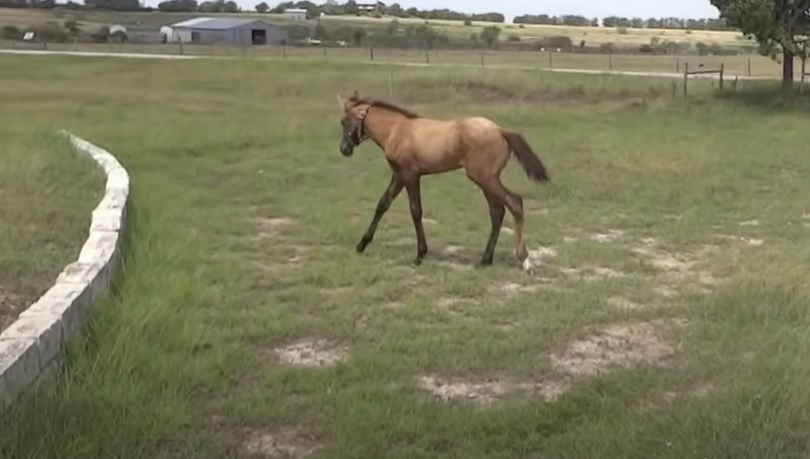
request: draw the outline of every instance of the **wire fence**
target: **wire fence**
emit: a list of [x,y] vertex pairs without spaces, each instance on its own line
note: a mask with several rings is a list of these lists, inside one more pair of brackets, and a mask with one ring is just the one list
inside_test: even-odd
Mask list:
[[753,77],[777,77],[781,72],[781,65],[765,56],[753,55],[721,56],[620,54],[608,53],[603,54],[548,51],[428,49],[407,49],[364,47],[280,46],[210,45],[181,43],[161,44],[105,43],[67,43],[27,42],[6,40],[0,42],[0,48],[65,51],[82,51],[118,53],[161,54],[199,56],[304,59],[318,59],[332,61],[361,61],[429,65],[462,65],[486,67],[499,67],[506,66],[557,69],[569,69],[674,73],[682,73],[687,65],[693,70],[704,68],[717,68],[722,64],[726,75]]

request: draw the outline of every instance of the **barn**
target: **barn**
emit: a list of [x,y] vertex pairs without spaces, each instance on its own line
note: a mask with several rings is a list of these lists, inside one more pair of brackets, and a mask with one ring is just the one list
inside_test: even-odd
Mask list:
[[259,45],[272,44],[278,45],[285,44],[289,41],[289,36],[286,30],[261,20],[246,18],[231,18],[219,17],[215,18],[201,17],[164,27],[161,31],[166,37],[167,42],[177,42],[203,44]]

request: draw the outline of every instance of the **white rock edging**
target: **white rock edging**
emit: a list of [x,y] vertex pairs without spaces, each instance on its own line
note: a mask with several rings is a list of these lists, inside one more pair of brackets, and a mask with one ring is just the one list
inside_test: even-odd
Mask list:
[[16,321],[0,333],[0,410],[4,410],[30,389],[46,378],[54,376],[61,366],[63,350],[68,340],[80,332],[95,303],[108,292],[112,280],[119,271],[130,187],[130,179],[127,172],[112,154],[68,132],[63,130],[75,150],[90,157],[104,170],[106,177],[105,194],[93,212],[88,237],[76,260],[64,268],[53,285],[46,293],[19,315]]

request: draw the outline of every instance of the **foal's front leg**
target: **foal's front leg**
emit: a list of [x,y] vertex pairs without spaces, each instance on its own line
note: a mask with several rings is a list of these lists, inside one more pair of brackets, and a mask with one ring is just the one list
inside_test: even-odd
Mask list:
[[423,227],[422,214],[420,176],[410,180],[406,183],[406,187],[409,199],[410,209],[417,237],[417,256],[413,263],[416,266],[420,265],[428,250]]
[[356,249],[358,253],[362,253],[371,241],[372,241],[378,225],[383,216],[390,207],[393,201],[399,194],[404,186],[402,181],[396,174],[392,174],[390,183],[378,202],[373,218],[361,240],[357,244]]

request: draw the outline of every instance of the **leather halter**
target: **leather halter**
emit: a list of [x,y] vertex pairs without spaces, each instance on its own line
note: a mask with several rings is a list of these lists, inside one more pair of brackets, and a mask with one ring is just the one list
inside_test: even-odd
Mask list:
[[[350,144],[351,144],[355,147],[359,146],[363,142],[369,137],[364,128],[365,119],[369,110],[371,107],[370,105],[359,113],[358,118],[360,122],[353,133],[344,133],[344,137],[346,137]],[[358,139],[357,143],[354,142],[352,136],[355,132]]]

